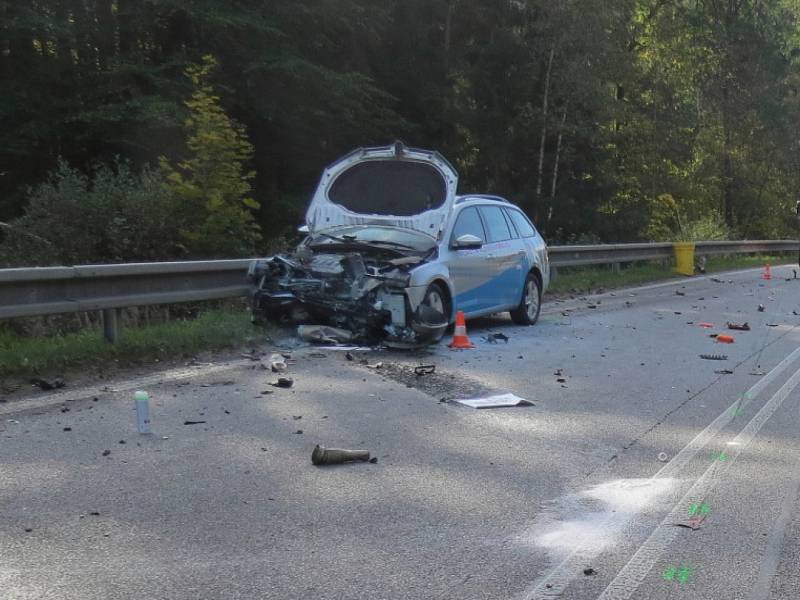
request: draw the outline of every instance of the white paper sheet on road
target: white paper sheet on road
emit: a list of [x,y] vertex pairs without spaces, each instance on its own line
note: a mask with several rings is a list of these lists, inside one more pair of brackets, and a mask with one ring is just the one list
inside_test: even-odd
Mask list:
[[482,398],[464,399],[457,399],[453,401],[469,407],[477,409],[509,407],[524,405],[534,405],[534,403],[509,393]]

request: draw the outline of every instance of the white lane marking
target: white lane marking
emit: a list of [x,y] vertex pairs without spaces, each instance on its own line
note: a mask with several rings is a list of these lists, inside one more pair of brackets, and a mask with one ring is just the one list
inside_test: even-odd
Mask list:
[[765,555],[760,567],[757,580],[747,600],[766,600],[770,594],[772,580],[777,569],[784,543],[785,531],[793,515],[794,506],[800,491],[800,472],[795,471],[791,486],[784,499],[781,514],[770,532],[765,551]]
[[628,600],[646,578],[652,568],[680,531],[673,523],[683,521],[688,506],[701,503],[716,483],[715,479],[725,473],[735,461],[738,455],[750,444],[757,433],[777,410],[795,387],[800,384],[800,368],[781,387],[734,439],[726,461],[715,460],[661,522],[650,536],[625,565],[597,600]]
[[63,391],[36,397],[27,400],[13,401],[0,405],[0,416],[44,407],[64,402],[73,401],[90,397],[142,388],[162,382],[174,381],[209,375],[247,365],[255,364],[249,360],[236,360],[231,362],[193,367],[167,370],[156,374],[105,384],[101,386],[83,387],[79,389]]
[[[800,357],[800,348],[797,348],[739,398],[693,439],[650,479],[672,478],[677,479],[685,467],[734,417],[737,410],[745,406],[755,398],[776,378]],[[522,596],[526,600],[541,600],[560,596],[574,579],[600,551],[589,539],[585,539],[559,564]],[[633,515],[626,513],[614,513],[597,526],[606,528],[609,533],[613,533],[627,524]]]

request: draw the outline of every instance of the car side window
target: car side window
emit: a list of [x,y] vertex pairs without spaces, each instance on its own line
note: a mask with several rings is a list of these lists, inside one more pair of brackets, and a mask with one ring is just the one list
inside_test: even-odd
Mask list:
[[473,235],[479,238],[482,242],[486,242],[486,237],[480,217],[477,211],[474,207],[470,207],[461,211],[454,226],[451,238],[452,241],[465,234]]
[[524,215],[517,210],[507,209],[506,212],[510,217],[515,227],[522,237],[535,237],[536,232],[532,225]]
[[513,237],[502,211],[498,206],[481,206],[480,210],[486,224],[488,239],[489,243],[509,240]]

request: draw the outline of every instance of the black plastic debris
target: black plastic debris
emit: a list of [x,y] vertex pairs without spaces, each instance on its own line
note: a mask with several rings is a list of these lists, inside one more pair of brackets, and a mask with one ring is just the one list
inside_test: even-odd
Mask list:
[[282,378],[277,379],[277,382],[272,384],[274,387],[285,388],[291,388],[293,385],[293,379],[289,378]]
[[583,574],[587,576],[592,576],[597,574],[597,571],[590,567],[588,567],[583,570]]
[[728,356],[726,355],[708,354],[703,354],[699,355],[701,359],[707,360],[711,360],[722,361],[728,360]]
[[727,328],[731,330],[746,331],[752,330],[747,322],[743,323],[739,323],[727,322]]
[[49,380],[37,377],[30,380],[32,384],[36,386],[45,391],[61,388],[65,387],[65,382],[61,378],[57,378]]
[[368,462],[372,464],[377,464],[378,462],[378,458],[376,457],[371,457]]
[[350,352],[346,352],[345,357],[348,361],[354,361],[355,359],[354,355]]
[[417,377],[432,374],[434,373],[436,368],[435,365],[419,365],[414,368],[414,372]]
[[199,420],[195,421],[191,420],[187,420],[182,424],[187,425],[192,425],[205,424],[208,422],[204,420]]
[[675,294],[679,296],[684,296],[686,295],[685,292],[679,291],[681,290],[677,290],[676,289]]
[[780,326],[776,323],[767,323],[766,326],[769,327],[777,327]]
[[715,374],[728,375],[734,374],[734,371],[727,369],[724,369],[720,370],[715,370],[714,372]]
[[111,451],[107,449],[102,452],[102,456],[109,456],[111,453]]
[[502,333],[492,333],[488,335],[485,338],[488,343],[496,343],[501,340],[507,344],[509,340],[508,336]]
[[758,312],[764,312],[765,310],[765,306],[763,304],[759,304],[758,307]]
[[63,431],[67,432],[71,432],[72,430],[72,428],[70,427],[65,427],[64,426]]

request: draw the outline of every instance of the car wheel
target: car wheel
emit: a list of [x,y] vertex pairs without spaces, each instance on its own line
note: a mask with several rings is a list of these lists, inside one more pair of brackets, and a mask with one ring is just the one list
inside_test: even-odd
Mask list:
[[531,325],[535,324],[539,317],[541,306],[541,291],[539,281],[537,277],[534,273],[529,273],[526,279],[523,287],[521,301],[517,308],[510,311],[511,317],[514,323],[521,325]]
[[[425,295],[421,304],[440,313],[445,316],[445,321],[449,321],[450,311],[447,296],[441,285],[437,283],[431,283],[427,289]],[[439,342],[444,335],[444,329],[436,335],[434,339],[430,340],[431,343]]]

